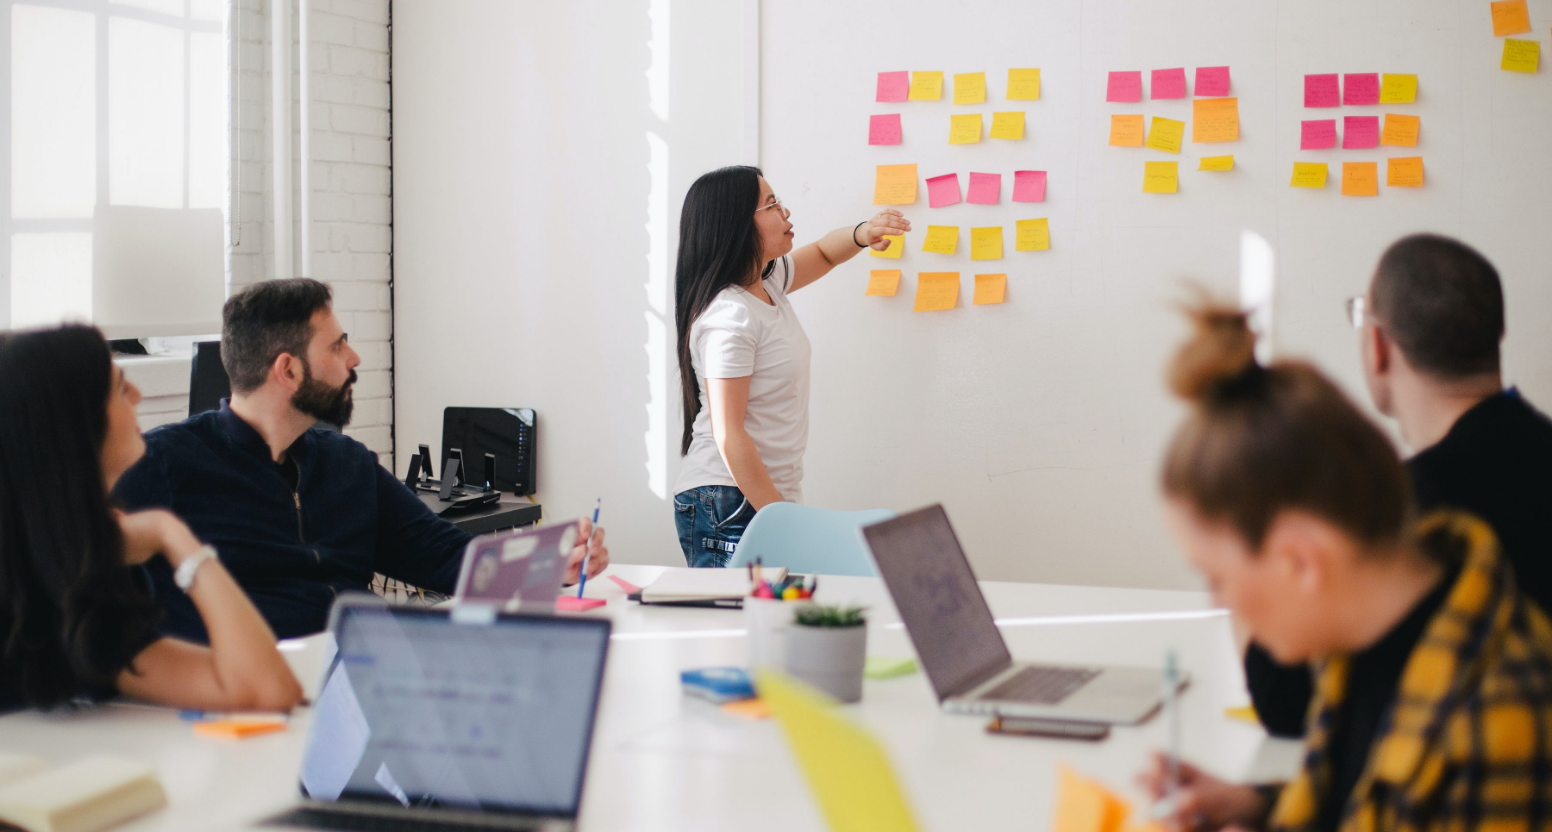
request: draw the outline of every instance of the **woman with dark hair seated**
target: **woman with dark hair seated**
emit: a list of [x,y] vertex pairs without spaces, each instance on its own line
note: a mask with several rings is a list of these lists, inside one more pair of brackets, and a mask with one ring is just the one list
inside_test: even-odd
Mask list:
[[[107,343],[94,327],[69,326],[48,330],[0,335],[0,712],[28,706],[46,708],[83,698],[102,699],[118,691],[145,701],[183,708],[285,710],[299,703],[302,691],[276,646],[272,632],[208,546],[203,545],[178,518],[166,511],[118,512],[109,504],[109,489],[145,451],[134,408],[141,396],[113,362]],[[158,636],[159,609],[138,582],[136,565],[158,554],[166,557],[200,612],[211,635],[209,648]]]

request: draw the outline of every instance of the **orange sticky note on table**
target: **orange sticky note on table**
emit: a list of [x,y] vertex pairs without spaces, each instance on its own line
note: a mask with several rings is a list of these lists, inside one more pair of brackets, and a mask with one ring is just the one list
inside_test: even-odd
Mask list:
[[1326,163],[1295,162],[1290,186],[1296,187],[1324,189],[1328,172]]
[[1041,251],[1050,249],[1050,240],[1048,218],[1016,220],[1016,251]]
[[1499,37],[1526,33],[1531,31],[1526,0],[1497,0],[1490,5],[1494,36]]
[[1055,814],[1051,826],[1051,832],[1119,832],[1130,810],[1129,805],[1100,783],[1080,776],[1065,765],[1059,768],[1059,780]]
[[897,292],[902,273],[898,268],[890,270],[870,270],[870,277],[865,296],[894,296]]
[[769,718],[773,713],[769,705],[761,697],[728,702],[721,705],[721,709],[725,712],[733,715],[756,721]]
[[1110,146],[1140,147],[1144,145],[1145,136],[1145,116],[1139,115],[1112,115],[1112,122],[1109,142]]
[[999,274],[975,274],[975,286],[973,298],[973,305],[982,305],[999,304],[1004,301],[1006,286],[1006,273]]
[[1387,165],[1387,185],[1391,187],[1420,187],[1424,185],[1425,178],[1423,161],[1422,157],[1398,157],[1389,159]]
[[1342,183],[1341,194],[1347,196],[1377,196],[1378,192],[1377,162],[1344,162],[1342,168]]
[[1239,137],[1239,121],[1237,103],[1237,98],[1213,98],[1209,99],[1196,99],[1193,104],[1192,142],[1199,143],[1237,141]]
[[915,204],[917,197],[917,164],[897,164],[895,165],[880,165],[876,167],[876,177],[874,205],[904,205]]
[[1380,140],[1381,145],[1413,147],[1417,144],[1420,126],[1420,117],[1416,116],[1386,113]]
[[198,735],[228,739],[241,739],[285,730],[288,724],[283,720],[260,720],[254,721],[235,719],[222,719],[195,723],[194,732]]
[[1145,174],[1144,193],[1172,194],[1178,192],[1178,162],[1156,162],[1150,161],[1145,164]]
[[960,273],[956,272],[920,272],[918,276],[917,292],[913,311],[940,311],[953,309],[957,303]]
[[886,235],[882,239],[888,242],[888,246],[882,251],[870,248],[869,256],[891,259],[900,259],[905,249],[904,235]]

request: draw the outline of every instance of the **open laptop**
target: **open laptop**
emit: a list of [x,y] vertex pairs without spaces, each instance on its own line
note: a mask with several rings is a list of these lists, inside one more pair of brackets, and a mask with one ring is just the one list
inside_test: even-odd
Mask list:
[[1141,722],[1157,709],[1162,699],[1162,671],[1132,668],[1014,663],[942,506],[934,505],[860,529],[943,708],[951,712],[1034,717],[1125,724]]
[[323,687],[313,706],[308,742],[300,773],[301,805],[261,823],[260,828],[364,830],[573,830],[576,826],[611,630],[606,618],[498,614],[491,606],[434,608],[389,606],[368,596],[341,598],[331,614],[330,627],[339,649],[326,664]]
[[566,559],[577,540],[578,520],[478,537],[470,541],[466,548],[453,598],[460,603],[481,603],[493,605],[503,612],[552,612],[563,583]]

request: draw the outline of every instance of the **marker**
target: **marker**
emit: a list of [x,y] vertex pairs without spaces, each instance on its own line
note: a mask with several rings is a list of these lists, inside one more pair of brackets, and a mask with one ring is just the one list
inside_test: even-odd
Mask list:
[[[580,576],[576,598],[582,598],[587,578],[587,568],[589,556],[585,548],[584,559],[581,565]],[[596,533],[597,523],[599,518],[601,507],[601,498],[597,498],[592,518],[593,532]]]

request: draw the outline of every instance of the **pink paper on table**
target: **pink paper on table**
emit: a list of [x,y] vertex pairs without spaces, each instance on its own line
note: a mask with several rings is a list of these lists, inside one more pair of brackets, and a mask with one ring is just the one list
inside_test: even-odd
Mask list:
[[957,172],[926,179],[929,195],[929,205],[934,208],[947,206],[961,202],[960,187]]
[[869,145],[897,145],[901,143],[901,127],[900,114],[884,114],[870,116]]
[[1107,102],[1137,102],[1141,101],[1142,84],[1140,71],[1113,71],[1108,74]]
[[605,606],[607,602],[603,599],[580,597],[564,594],[556,599],[556,610],[566,612],[583,612]]
[[1343,75],[1343,105],[1374,105],[1379,103],[1380,82],[1378,73],[1351,73]]
[[621,589],[629,594],[640,592],[642,588],[614,575],[606,576]]
[[1047,183],[1047,171],[1019,170],[1014,172],[1014,184],[1012,202],[1044,202]]
[[1301,122],[1301,150],[1324,149],[1335,148],[1337,140],[1336,122],[1333,118],[1326,120],[1306,120]]
[[1334,74],[1305,74],[1304,104],[1305,108],[1315,108],[1336,107],[1340,105],[1339,76]]
[[1000,200],[1000,191],[1001,175],[994,173],[984,173],[970,172],[969,177],[969,183],[967,199],[967,203],[993,205],[998,204]]
[[1184,68],[1171,68],[1173,69],[1152,70],[1150,94],[1151,99],[1178,99],[1186,97],[1186,78]]
[[1342,149],[1365,149],[1377,147],[1379,143],[1380,129],[1379,116],[1346,116],[1344,119]]
[[902,102],[908,99],[910,80],[910,71],[901,71],[897,72],[878,72],[876,102]]
[[1201,97],[1218,97],[1230,95],[1230,67],[1225,66],[1217,67],[1197,67],[1196,72],[1195,95]]

